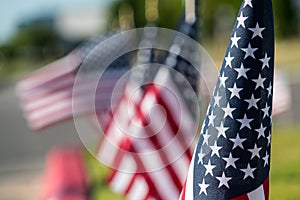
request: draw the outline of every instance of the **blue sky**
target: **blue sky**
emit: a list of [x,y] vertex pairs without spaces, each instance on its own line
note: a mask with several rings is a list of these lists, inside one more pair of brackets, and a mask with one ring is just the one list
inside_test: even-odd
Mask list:
[[37,15],[54,10],[67,9],[68,7],[91,6],[99,6],[99,10],[103,6],[107,5],[111,0],[0,0],[0,44],[4,42],[14,33],[16,26],[24,17],[28,17]]

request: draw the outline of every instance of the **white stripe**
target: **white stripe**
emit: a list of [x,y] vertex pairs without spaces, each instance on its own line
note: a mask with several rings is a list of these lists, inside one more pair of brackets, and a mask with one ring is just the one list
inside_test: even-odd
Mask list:
[[130,200],[141,200],[145,198],[149,191],[149,188],[147,183],[143,177],[137,176],[134,181],[134,182],[129,191],[127,195],[127,198]]
[[[172,164],[173,169],[174,169],[176,174],[179,178],[181,182],[182,183],[183,183],[186,177],[186,173],[188,169],[189,165],[189,160],[184,153],[186,149],[183,149],[183,145],[184,146],[177,136],[176,138],[177,133],[173,133],[173,131],[168,121],[165,121],[162,127],[160,127],[163,120],[161,120],[167,117],[165,115],[161,110],[155,109],[151,111],[155,117],[152,117],[150,127],[151,125],[152,130],[155,130],[158,126],[160,128],[159,132],[154,132],[155,136],[160,144],[163,148],[160,150],[167,156],[169,163],[165,163],[165,165],[168,164]],[[156,150],[153,146],[153,151]],[[142,105],[142,109],[144,108]]]
[[81,61],[83,59],[74,54],[70,54],[65,57],[58,60],[49,64],[42,68],[34,72],[27,78],[26,78],[18,83],[16,90],[17,92],[27,90],[31,88],[37,87],[40,85],[64,75],[67,74],[71,73],[77,66]]
[[[88,113],[94,112],[94,107],[86,105],[91,101],[90,97],[83,95],[77,97],[74,103],[75,110],[72,109],[72,96],[66,92],[57,92],[56,94],[48,98],[40,99],[36,101],[29,104],[23,105],[22,109],[24,110],[27,119],[31,127],[39,127],[41,128],[50,124],[58,121],[62,119],[71,117],[74,115],[80,115]],[[101,93],[95,97],[96,101],[95,109],[98,111],[102,111],[106,109],[110,109],[110,99],[111,93]],[[116,95],[121,96],[121,93]],[[37,102],[37,104],[33,103]]]
[[[115,161],[117,156],[118,156],[119,150],[119,145],[122,139],[123,139],[128,136],[125,134],[123,134],[128,132],[128,124],[130,123],[130,119],[127,114],[126,109],[128,107],[127,100],[126,96],[124,96],[120,103],[119,107],[117,109],[114,113],[112,117],[111,123],[108,128],[105,135],[106,136],[103,140],[101,145],[98,151],[98,157],[102,160],[104,160],[107,164],[111,164]],[[127,170],[125,169],[119,168],[121,169],[119,170]]]
[[287,80],[284,76],[280,70],[275,70],[274,79],[273,98],[273,113],[272,111],[273,116],[275,116],[284,112],[290,109],[292,103],[291,102],[291,93],[289,85]]
[[[48,107],[55,106],[60,103],[65,101],[69,103],[66,106],[67,108],[71,106],[72,109],[72,100],[74,104],[73,106],[76,106],[76,109],[74,110],[75,114],[84,112],[89,111],[94,111],[94,107],[91,104],[95,104],[96,111],[97,110],[106,109],[110,108],[110,103],[112,91],[109,92],[102,93],[100,94],[96,94],[95,99],[90,97],[83,94],[76,97],[66,94],[61,94],[60,99],[53,99],[53,101],[49,100],[50,99],[45,99],[45,101],[39,103],[43,103],[45,104],[39,107],[35,107],[35,109],[31,111],[32,110],[28,110],[27,111],[28,107],[24,107],[25,112],[30,112],[32,113],[37,112],[35,111],[40,112],[41,110],[48,109]],[[118,97],[122,94],[117,94]],[[59,96],[60,95],[56,96],[59,97]],[[91,103],[90,104],[86,104],[89,103]],[[89,105],[91,106],[86,106]]]
[[[163,69],[160,69],[155,79],[155,83],[158,83],[164,85],[162,86],[167,86],[166,88],[162,87],[159,88],[163,91],[161,93],[161,97],[164,101],[172,114],[173,117],[176,123],[180,128],[185,135],[185,138],[186,142],[190,142],[194,137],[195,136],[196,126],[195,121],[181,96],[171,77],[170,76],[169,71],[165,68],[161,68]],[[174,94],[170,94],[171,91]],[[173,95],[175,95],[175,99]],[[179,106],[178,104],[179,101]],[[176,108],[178,109],[173,109]]]
[[178,199],[179,194],[177,189],[167,169],[165,168],[161,168],[165,165],[162,161],[158,151],[155,151],[155,149],[150,141],[146,139],[142,140],[134,141],[133,144],[136,148],[138,153],[145,153],[139,156],[145,168],[145,169],[153,183],[157,189],[159,194],[161,195],[162,199],[168,199],[172,200],[174,199]]
[[45,118],[41,118],[40,120],[36,120],[32,121],[28,119],[28,116],[26,116],[27,118],[27,122],[31,129],[32,128],[34,130],[38,130],[43,128],[49,125],[59,122],[64,119],[67,118],[72,115],[72,114],[71,110],[67,110],[64,112],[59,113],[56,115],[52,115]]
[[[120,171],[116,171],[116,173],[112,180],[111,180],[109,184],[115,192],[123,194],[125,194],[126,191],[131,181],[135,174],[133,173],[128,173]],[[125,155],[122,159],[120,168],[124,169],[123,168],[128,170],[129,171],[135,171],[136,169],[136,164],[132,157],[129,155]]]
[[247,194],[247,195],[249,199],[250,200],[265,200],[265,197],[263,185],[262,185],[255,190]]
[[130,183],[131,179],[133,178],[134,174],[130,173],[120,172],[122,171],[116,171],[116,173],[114,177],[110,182],[109,184],[112,190],[117,193],[122,194],[124,194],[125,193],[127,188]]
[[114,137],[110,134],[108,137],[102,138],[102,140],[101,144],[99,148],[97,157],[104,162],[105,162],[106,165],[112,165],[114,162],[120,150],[117,145],[118,145],[121,140],[121,136],[116,130]]
[[150,141],[151,140],[143,139],[145,140],[140,140],[136,141],[133,143],[135,146],[138,152],[141,153],[145,152],[145,154],[143,154],[139,157],[141,160],[144,166],[146,171],[149,172],[148,174],[156,188],[157,188],[159,194],[161,195],[162,199],[178,199],[179,194],[177,189],[168,170],[165,168],[161,168],[165,165],[161,159],[159,153],[154,147]]
[[[146,169],[147,170],[145,171],[151,171],[149,173],[148,174],[158,191],[162,198],[163,199],[173,200],[178,199],[179,194],[177,189],[167,169],[165,168],[161,168],[162,165],[163,165],[159,156],[155,156],[154,153],[151,153],[151,156],[142,156],[140,157]],[[151,170],[156,169],[154,168],[156,167],[160,167],[160,168],[156,168],[158,170],[152,171],[149,170]]]
[[186,181],[185,194],[185,198],[183,199],[187,200],[191,200],[195,198],[193,198],[194,194],[193,194],[194,192],[193,183],[194,181],[198,181],[199,180],[194,180],[194,167],[195,157],[196,151],[194,151],[194,154],[190,164]]

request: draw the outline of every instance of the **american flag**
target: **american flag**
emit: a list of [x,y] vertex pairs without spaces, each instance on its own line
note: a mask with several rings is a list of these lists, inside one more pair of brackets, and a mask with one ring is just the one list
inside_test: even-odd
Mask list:
[[219,200],[223,199],[246,200],[261,200],[268,199],[270,162],[271,129],[273,76],[274,62],[274,34],[272,4],[271,0],[243,0],[231,37],[220,73],[206,117],[202,127],[201,135],[194,153],[187,180],[180,199],[196,199]]
[[[119,167],[113,173],[109,180],[109,184],[112,186],[113,190],[124,194],[130,199],[146,199],[153,196],[157,199],[177,199],[181,190],[188,168],[191,157],[191,153],[188,147],[191,140],[191,135],[189,142],[187,133],[195,132],[196,127],[193,123],[193,117],[189,113],[187,106],[182,103],[184,99],[174,99],[174,93],[179,94],[177,89],[166,69],[161,69],[158,73],[155,82],[145,89],[146,91],[140,102],[134,102],[124,98],[123,102],[120,105],[120,111],[123,115],[118,114],[116,121],[123,124],[110,124],[106,133],[115,136],[119,134],[116,138],[109,138],[114,143],[117,138],[121,138],[119,151],[110,151],[109,155],[105,151],[99,151],[100,154],[112,157],[116,156],[114,163],[114,167]],[[147,188],[140,188],[133,184],[137,181],[141,181],[141,178],[147,184]],[[132,110],[133,114],[131,118],[125,115],[127,109]],[[141,196],[131,196],[132,191],[139,191]],[[161,110],[155,110],[155,105],[159,105],[163,107],[165,112]],[[149,119],[148,114],[152,111],[150,125],[146,125]],[[172,88],[172,93],[160,85],[168,85],[168,89]],[[174,111],[173,106],[183,108]],[[187,122],[183,124],[182,120],[183,116]],[[125,130],[120,129],[121,125]],[[131,134],[131,137],[124,134]],[[137,125],[141,126],[138,129]]]
[[[20,100],[20,104],[29,125],[33,130],[39,130],[71,118],[73,115],[81,115],[90,112],[85,105],[89,98],[85,94],[91,87],[92,79],[97,80],[100,78],[94,75],[93,76],[93,71],[100,67],[95,63],[95,65],[88,68],[86,74],[90,78],[82,78],[79,89],[74,96],[72,92],[77,73],[80,68],[81,64],[89,53],[100,43],[106,38],[104,37],[99,37],[86,42],[78,48],[74,50],[66,56],[32,73],[27,77],[19,82],[16,87],[16,93]],[[111,95],[117,81],[129,68],[128,60],[124,55],[109,66],[99,82],[96,93],[97,104],[96,110],[101,112],[108,109],[110,106],[110,101]],[[107,52],[114,51],[116,46],[123,45],[117,40],[115,43],[103,50]],[[76,109],[76,113],[73,112],[72,105],[72,100],[76,99],[79,109]]]
[[273,102],[272,116],[275,117],[279,116],[284,113],[288,111],[291,107],[292,106],[291,91],[289,83],[283,71],[276,69],[274,72],[274,77]]
[[[98,157],[114,167],[108,179],[108,184],[111,186],[112,190],[125,196],[129,199],[178,199],[181,190],[187,173],[189,164],[192,157],[190,149],[190,145],[197,130],[197,126],[194,114],[191,110],[196,103],[191,95],[183,94],[182,91],[187,91],[184,84],[179,84],[179,79],[184,77],[189,81],[189,85],[195,90],[197,86],[197,72],[192,66],[178,55],[182,51],[192,51],[191,47],[185,45],[185,41],[178,37],[170,48],[170,51],[165,60],[165,64],[181,73],[181,77],[177,77],[179,73],[165,68],[159,68],[152,83],[140,90],[132,97],[135,86],[140,84],[144,81],[148,82],[151,77],[139,76],[141,73],[137,73],[138,77],[134,77],[135,82],[127,85],[125,93],[121,102],[113,113],[114,117],[105,130],[106,139],[101,140],[98,151]],[[180,31],[191,37],[195,37],[197,30],[195,24],[198,22],[190,23],[181,20]],[[148,63],[154,62],[152,49],[144,49],[138,53],[144,58],[138,58],[138,63]],[[152,42],[156,40],[154,33],[150,34],[145,35],[151,38],[145,38],[148,42]],[[164,111],[154,109],[158,105],[162,107]],[[128,109],[131,116],[127,115]],[[148,119],[150,114],[151,120]]]

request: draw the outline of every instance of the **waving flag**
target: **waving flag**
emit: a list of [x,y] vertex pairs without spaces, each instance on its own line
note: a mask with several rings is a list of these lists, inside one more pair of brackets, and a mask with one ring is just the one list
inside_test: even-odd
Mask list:
[[206,117],[202,127],[202,132],[191,163],[185,187],[180,199],[220,200],[224,199],[245,200],[263,200],[268,199],[270,162],[271,129],[273,76],[274,64],[274,33],[272,7],[271,0],[244,0],[240,9],[220,73]]
[[[191,105],[195,104],[192,100],[191,95],[182,94],[186,90],[183,85],[179,84],[178,78],[174,80],[175,74],[164,68],[159,68],[152,83],[137,92],[138,94],[131,98],[132,92],[136,83],[128,84],[122,100],[113,114],[115,116],[106,128],[105,134],[108,140],[102,140],[99,146],[98,156],[106,159],[110,163],[115,167],[109,177],[108,182],[112,190],[125,196],[129,199],[178,199],[181,190],[187,173],[189,164],[192,156],[189,146],[197,129]],[[196,69],[178,55],[181,51],[194,52],[191,46],[186,45],[184,41],[177,38],[170,48],[170,52],[165,59],[165,64],[179,72],[184,77],[188,80],[193,89],[197,88],[197,79],[198,75]],[[184,20],[180,24],[179,30],[185,34],[193,38],[197,35],[196,20],[191,23]],[[139,64],[153,62],[153,49],[147,49],[137,53],[142,57],[137,60]],[[156,34],[147,32],[143,42],[152,42],[156,40]],[[142,76],[134,79],[141,83],[152,78]],[[165,112],[153,109],[158,105],[161,106]],[[150,112],[152,114],[150,123],[148,126]],[[131,116],[126,115],[129,109]],[[115,145],[112,147],[110,141]],[[167,86],[168,89],[160,86]],[[137,128],[137,124],[142,128]]]
[[[84,93],[91,88],[91,83],[90,79],[98,79],[100,78],[92,74],[94,69],[100,66],[97,63],[89,68],[86,73],[89,79],[85,78],[80,85],[80,93],[76,96],[72,96],[73,88],[77,73],[81,64],[85,58],[92,50],[98,44],[106,38],[104,37],[99,37],[86,42],[78,48],[74,50],[66,56],[34,72],[17,84],[16,92],[20,100],[21,107],[27,120],[29,126],[35,130],[39,130],[49,126],[71,118],[73,114],[78,115],[86,114],[90,112],[85,105],[88,97]],[[98,113],[100,116],[103,110],[109,109],[112,92],[118,79],[128,70],[128,60],[124,55],[109,66],[108,70],[104,74],[99,82],[96,94],[97,101],[96,110],[101,112]],[[82,109],[76,109],[77,114],[72,111],[72,98],[76,98],[80,105],[77,105]],[[107,52],[114,51],[116,47],[123,44],[117,41],[115,43],[103,50]]]

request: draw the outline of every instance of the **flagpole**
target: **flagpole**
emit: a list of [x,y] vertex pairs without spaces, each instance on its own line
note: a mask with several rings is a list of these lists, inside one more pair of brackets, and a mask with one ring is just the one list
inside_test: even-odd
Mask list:
[[193,24],[196,20],[196,3],[195,1],[197,0],[185,0],[185,21],[190,24]]
[[133,9],[130,4],[123,4],[125,5],[121,5],[119,9],[119,19],[118,17],[119,24],[121,31],[124,31],[134,27],[135,26],[134,19],[134,13]]
[[145,16],[147,23],[154,24],[158,21],[159,15],[158,4],[158,0],[145,0]]

